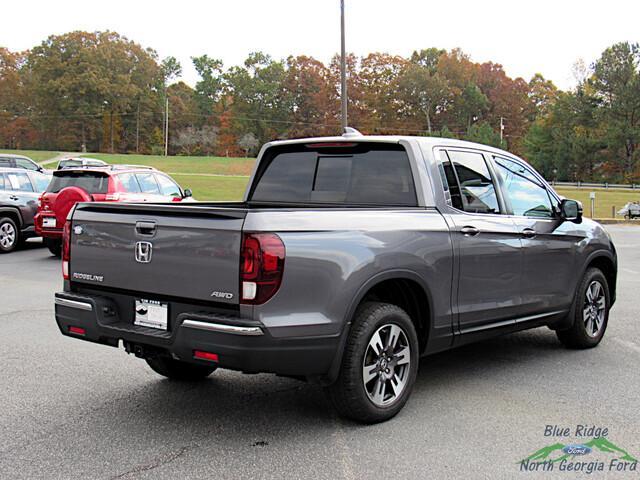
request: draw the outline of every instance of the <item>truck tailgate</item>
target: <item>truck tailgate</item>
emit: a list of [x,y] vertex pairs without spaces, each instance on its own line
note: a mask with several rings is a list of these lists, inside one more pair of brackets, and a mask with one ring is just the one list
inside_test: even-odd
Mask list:
[[71,282],[121,289],[145,294],[152,299],[153,295],[238,304],[239,300],[239,276],[242,227],[247,209],[176,204],[113,204],[87,203],[78,205],[72,217],[71,234],[71,252],[69,270]]

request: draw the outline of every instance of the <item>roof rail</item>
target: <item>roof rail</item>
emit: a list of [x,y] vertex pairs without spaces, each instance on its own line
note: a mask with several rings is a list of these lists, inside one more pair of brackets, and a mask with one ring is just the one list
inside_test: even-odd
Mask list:
[[109,166],[111,170],[130,169],[141,169],[152,170],[156,170],[155,167],[147,166],[143,165],[125,164],[111,164],[113,165],[109,165]]
[[348,137],[363,136],[361,132],[354,128],[350,127],[346,126],[348,127],[344,127],[343,137]]

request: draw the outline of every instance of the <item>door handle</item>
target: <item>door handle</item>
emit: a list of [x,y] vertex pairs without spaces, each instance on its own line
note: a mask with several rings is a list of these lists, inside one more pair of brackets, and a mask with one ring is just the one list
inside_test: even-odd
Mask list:
[[463,235],[468,236],[474,236],[480,233],[479,229],[475,227],[471,226],[463,226],[460,231]]
[[524,228],[521,233],[523,238],[529,238],[527,239],[534,238],[536,235],[536,231],[530,228]]

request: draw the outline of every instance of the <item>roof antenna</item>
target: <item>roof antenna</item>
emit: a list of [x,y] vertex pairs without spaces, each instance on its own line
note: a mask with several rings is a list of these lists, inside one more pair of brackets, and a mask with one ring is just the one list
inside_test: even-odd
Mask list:
[[363,136],[361,132],[360,132],[356,129],[351,127],[345,126],[344,128],[343,137],[350,137]]

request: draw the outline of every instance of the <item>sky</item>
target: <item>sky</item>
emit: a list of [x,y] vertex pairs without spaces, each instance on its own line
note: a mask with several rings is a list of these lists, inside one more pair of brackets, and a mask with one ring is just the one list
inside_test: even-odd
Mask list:
[[[590,65],[608,45],[621,41],[640,42],[640,0],[566,0],[506,1],[496,0],[441,2],[413,0],[346,0],[347,50],[361,56],[373,52],[385,52],[407,56],[414,50],[434,46],[448,49],[459,47],[477,62],[492,61],[503,65],[508,75],[528,79],[538,71],[565,90],[576,85],[571,66],[579,59]],[[144,46],[154,48],[161,58],[174,55],[183,65],[183,80],[193,86],[198,79],[189,57],[205,54],[222,60],[226,66],[242,64],[249,52],[261,50],[277,59],[305,53],[326,62],[340,49],[339,0],[181,0],[177,1],[111,0],[101,2],[81,0],[32,1],[2,0],[1,12],[0,45],[13,50],[25,50],[42,42],[47,36],[75,30],[113,30]]]

